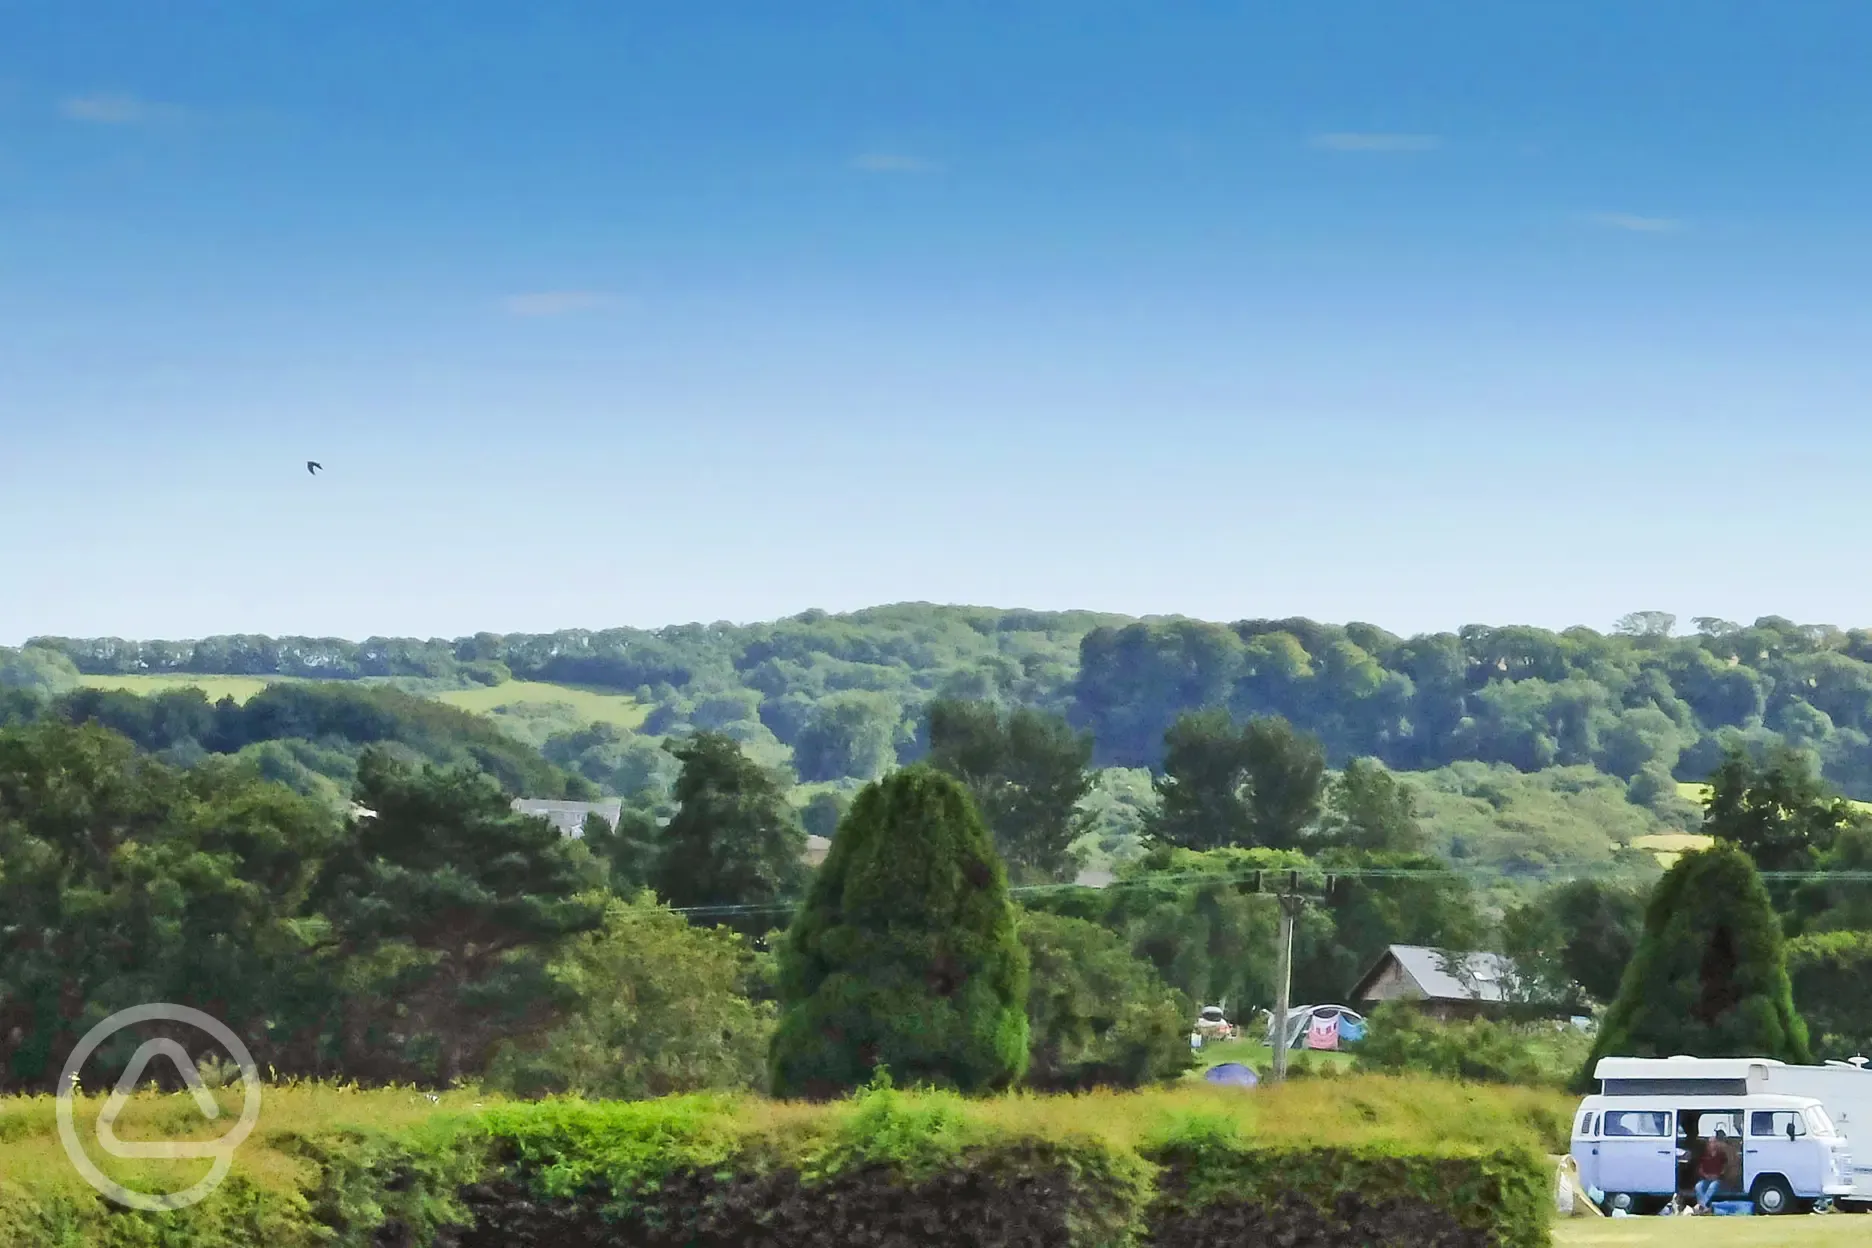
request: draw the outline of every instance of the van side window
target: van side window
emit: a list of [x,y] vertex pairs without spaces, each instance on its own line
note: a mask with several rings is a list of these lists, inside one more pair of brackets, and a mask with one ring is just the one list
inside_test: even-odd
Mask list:
[[1665,1136],[1669,1130],[1669,1114],[1659,1111],[1621,1111],[1604,1115],[1604,1135],[1611,1136]]
[[1807,1130],[1803,1116],[1798,1111],[1754,1111],[1751,1115],[1750,1132],[1752,1136],[1788,1138],[1790,1126],[1795,1137],[1806,1136]]

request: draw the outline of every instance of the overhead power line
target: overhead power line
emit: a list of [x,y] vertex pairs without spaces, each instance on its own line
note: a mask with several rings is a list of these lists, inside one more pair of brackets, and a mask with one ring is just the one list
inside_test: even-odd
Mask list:
[[[1264,882],[1272,896],[1291,876],[1314,888],[1328,881],[1389,880],[1462,880],[1470,882],[1554,882],[1617,875],[1618,867],[1606,866],[1551,867],[1529,872],[1511,872],[1498,869],[1447,867],[1324,867],[1317,864],[1299,868],[1248,868],[1234,872],[1189,871],[1146,874],[1114,880],[1095,891],[1170,888],[1186,892],[1179,886],[1236,885]],[[765,903],[671,907],[672,912],[688,916],[788,915],[797,911],[805,899]],[[1763,881],[1785,882],[1872,883],[1872,870],[1760,871]],[[1092,886],[1062,883],[1010,887],[1009,892],[1014,898],[1054,894]]]

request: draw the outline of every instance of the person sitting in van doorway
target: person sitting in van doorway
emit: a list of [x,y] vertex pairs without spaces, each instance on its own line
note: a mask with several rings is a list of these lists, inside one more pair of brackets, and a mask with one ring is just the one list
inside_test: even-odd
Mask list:
[[1728,1154],[1724,1139],[1725,1133],[1722,1127],[1718,1126],[1711,1137],[1705,1141],[1704,1147],[1697,1161],[1695,1190],[1698,1211],[1707,1213],[1711,1211],[1712,1202],[1724,1176],[1728,1163]]

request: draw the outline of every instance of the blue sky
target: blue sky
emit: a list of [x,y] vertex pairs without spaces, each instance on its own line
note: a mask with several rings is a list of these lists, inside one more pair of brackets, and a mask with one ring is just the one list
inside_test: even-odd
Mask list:
[[433,635],[767,617],[906,599],[1233,617],[1296,614],[1418,631],[1481,621],[1605,627],[1626,610],[1872,623],[1865,501],[1872,385],[1872,6],[1843,2],[1136,4],[587,4],[0,4],[0,644],[41,633],[184,637],[220,632]]

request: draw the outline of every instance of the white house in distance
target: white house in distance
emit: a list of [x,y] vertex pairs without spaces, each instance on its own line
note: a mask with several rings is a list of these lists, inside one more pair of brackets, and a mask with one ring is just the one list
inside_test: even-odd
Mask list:
[[[615,830],[621,821],[622,802],[619,798],[596,802],[587,802],[521,798],[512,800],[512,809],[519,813],[546,819],[565,836],[581,837],[587,815],[596,814]],[[806,839],[805,861],[815,868],[823,863],[830,847],[830,839],[810,834]]]
[[512,801],[512,807],[516,812],[546,819],[565,836],[581,837],[587,815],[596,814],[614,831],[621,820],[622,806],[621,798],[595,802],[584,802],[520,798]]

